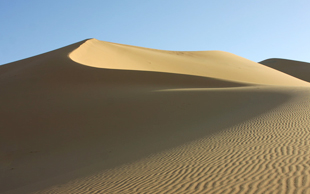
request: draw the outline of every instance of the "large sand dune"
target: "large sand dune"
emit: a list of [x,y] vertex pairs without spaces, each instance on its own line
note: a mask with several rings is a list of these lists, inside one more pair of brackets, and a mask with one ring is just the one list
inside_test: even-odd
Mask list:
[[229,53],[218,51],[185,52],[163,51],[111,43],[90,39],[40,55],[12,63],[0,66],[0,125],[1,156],[0,161],[0,193],[209,193],[310,193],[309,106],[310,84],[307,82],[276,70]]

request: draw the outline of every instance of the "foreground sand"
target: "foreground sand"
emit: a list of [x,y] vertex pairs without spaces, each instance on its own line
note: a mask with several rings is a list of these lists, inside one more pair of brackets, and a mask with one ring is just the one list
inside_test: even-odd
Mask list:
[[0,66],[0,87],[2,91],[0,98],[1,145],[0,174],[0,193],[6,193],[305,193],[310,192],[309,109],[310,84],[270,68],[231,54],[217,51],[199,52],[182,52],[162,51],[109,43],[92,39],[74,44],[42,55],[5,65]]

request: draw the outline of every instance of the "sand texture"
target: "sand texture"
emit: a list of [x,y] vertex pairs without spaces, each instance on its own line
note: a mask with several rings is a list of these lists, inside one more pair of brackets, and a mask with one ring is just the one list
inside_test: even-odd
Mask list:
[[[232,54],[220,51],[201,51],[197,52],[165,51],[111,43],[93,39],[89,39],[40,55],[0,66],[0,193],[6,194],[33,193],[104,193],[238,193],[310,193],[310,83],[302,77],[303,71],[288,67],[287,71],[267,64],[263,65]],[[296,68],[301,69],[302,64]]]

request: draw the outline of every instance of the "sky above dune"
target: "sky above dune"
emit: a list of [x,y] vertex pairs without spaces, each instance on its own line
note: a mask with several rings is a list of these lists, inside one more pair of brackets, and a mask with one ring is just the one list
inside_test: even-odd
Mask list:
[[310,0],[256,0],[252,1],[244,0],[231,1],[227,0],[210,1],[200,0],[150,0],[146,1],[136,0],[111,1],[107,0],[43,0],[13,0],[8,1],[2,0],[0,4],[0,19],[1,23],[0,38],[0,64],[4,64],[39,54],[89,38],[95,38],[100,40],[145,47],[158,49],[186,51],[217,50],[227,51],[257,62],[270,58],[283,58],[310,62],[310,27],[309,23],[310,15]]

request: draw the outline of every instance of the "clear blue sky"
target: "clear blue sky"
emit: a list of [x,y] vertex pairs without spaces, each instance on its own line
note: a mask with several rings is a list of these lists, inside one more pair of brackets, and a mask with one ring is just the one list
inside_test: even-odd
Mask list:
[[269,58],[284,58],[310,62],[310,0],[304,0],[191,0],[77,0],[0,0],[0,64],[11,62],[39,54],[89,38],[96,38],[100,40],[159,49],[191,51],[202,50],[221,50],[230,52],[257,62]]

